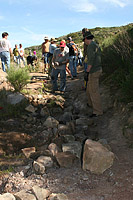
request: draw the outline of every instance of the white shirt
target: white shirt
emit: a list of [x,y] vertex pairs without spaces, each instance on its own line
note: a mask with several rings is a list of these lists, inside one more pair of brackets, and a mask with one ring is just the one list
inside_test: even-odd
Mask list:
[[55,49],[57,48],[56,44],[50,44],[49,48],[49,52],[52,54],[53,54]]
[[4,38],[0,39],[0,52],[8,51],[9,52],[10,47],[11,49],[11,45],[9,41],[10,40],[8,40]]
[[18,50],[21,57],[25,56],[24,55],[24,49],[23,48],[19,48]]

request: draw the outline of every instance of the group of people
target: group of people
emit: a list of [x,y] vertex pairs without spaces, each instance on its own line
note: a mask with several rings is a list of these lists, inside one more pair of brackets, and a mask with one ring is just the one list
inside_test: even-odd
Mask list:
[[[15,62],[18,66],[22,61],[25,67],[26,64],[24,51],[24,47],[23,49],[22,44],[19,44],[19,49],[17,44],[15,44],[15,47],[12,52],[10,41],[8,39],[9,34],[7,32],[3,32],[2,35],[2,39],[0,39],[0,57],[2,65],[2,69],[5,73],[6,71],[6,66],[7,64],[7,68],[10,69],[10,56],[13,55],[14,64]],[[35,59],[36,60],[37,60],[36,51],[33,51],[33,56],[31,52],[27,58],[27,65],[31,64],[32,66]]]
[[19,65],[22,60],[23,63],[25,67],[26,64],[24,56],[24,50],[21,43],[20,45],[19,43],[19,47],[18,49],[18,45],[16,44],[14,49],[13,50],[14,62],[18,64]]
[[[57,89],[58,90],[57,80],[58,78],[58,74],[60,74],[60,78],[61,82],[60,87],[60,91],[65,91],[66,83],[66,70],[68,73],[71,77],[71,79],[73,79],[77,77],[77,66],[78,64],[82,65],[82,58],[83,56],[81,51],[74,42],[71,37],[69,37],[67,38],[67,42],[64,40],[61,41],[59,45],[56,44],[57,40],[55,38],[51,38],[50,42],[48,37],[45,37],[44,40],[45,40],[42,44],[42,56],[44,60],[44,71],[45,73],[47,67],[50,75],[51,73],[51,79],[53,86],[53,91],[54,93]],[[69,69],[68,67],[69,64]]]
[[[98,44],[93,40],[94,36],[91,33],[87,28],[83,28],[82,31],[84,46],[83,58],[84,70],[87,75],[86,86],[86,92],[88,101],[87,106],[92,108],[93,111],[91,116],[89,117],[95,117],[103,115],[103,112],[101,100],[99,88],[99,79],[102,73],[101,58],[101,50]],[[60,42],[60,43],[59,47],[56,46],[55,41],[51,44],[49,43],[48,38],[45,38],[45,42],[42,45],[42,53],[44,57],[44,61],[45,67],[48,62],[49,53],[48,49],[50,49],[52,45],[54,49],[50,52],[51,58],[50,57],[51,62],[50,63],[52,70],[51,75],[51,79],[53,88],[53,92],[57,91],[58,89],[62,92],[64,92],[66,88],[66,73],[67,65],[69,62],[69,67],[72,79],[77,76],[76,56],[77,57],[78,56],[78,52],[76,46],[71,37],[67,37],[67,44],[64,40]],[[57,84],[58,76],[60,73],[60,88],[58,88],[58,82]],[[49,44],[49,48],[48,47]]]
[[[63,39],[58,46],[56,43],[58,41],[52,37],[50,42],[47,36],[43,39],[46,40],[42,44],[42,54],[44,61],[44,70],[45,72],[47,65],[49,70],[49,74],[51,74],[51,79],[53,90],[53,92],[60,90],[61,92],[65,92],[66,86],[66,70],[70,74],[72,79],[77,77],[77,58],[79,54],[78,49],[71,37],[67,37],[67,43]],[[88,100],[87,105],[93,109],[93,114],[89,117],[96,117],[102,115],[103,113],[102,105],[100,96],[99,87],[99,79],[102,73],[101,58],[101,50],[98,44],[93,40],[94,36],[87,28],[83,28],[82,31],[84,45],[83,60],[84,70],[87,74],[86,87],[86,92]],[[10,54],[12,54],[11,45],[8,39],[8,32],[3,32],[2,35],[2,39],[0,39],[0,56],[2,64],[2,68],[4,72],[6,71],[5,64],[7,64],[7,68],[10,69]],[[20,62],[21,59],[25,66],[24,49],[22,48],[22,44],[20,44],[18,49],[16,44],[13,50],[14,60],[18,65]],[[58,76],[60,73],[60,88],[58,88]],[[36,52],[34,52],[34,56],[36,57]],[[69,63],[69,69],[67,68]],[[79,64],[82,65],[82,63]]]

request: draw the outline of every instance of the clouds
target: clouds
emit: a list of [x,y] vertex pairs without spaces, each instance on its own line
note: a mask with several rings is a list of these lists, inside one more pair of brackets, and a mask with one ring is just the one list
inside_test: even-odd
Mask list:
[[88,12],[88,13],[96,10],[96,6],[92,3],[89,2],[91,1],[85,0],[72,0],[74,1],[70,0],[63,0],[63,2],[67,5],[70,10],[74,10],[76,12]]
[[117,7],[115,6],[122,8],[123,8],[128,5],[132,3],[132,0],[72,0],[74,1],[70,0],[62,0],[67,6],[69,10],[75,11],[76,12],[80,12],[91,13],[95,11],[98,11],[103,5],[106,8],[111,5]]
[[124,7],[130,3],[130,0],[105,0],[105,2],[110,3],[115,6],[118,6],[122,8]]

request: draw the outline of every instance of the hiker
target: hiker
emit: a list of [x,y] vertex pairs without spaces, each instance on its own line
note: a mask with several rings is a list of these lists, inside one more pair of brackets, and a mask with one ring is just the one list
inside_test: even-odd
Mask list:
[[100,95],[99,88],[99,79],[101,75],[102,71],[101,60],[101,50],[97,43],[93,41],[94,36],[92,35],[90,31],[86,31],[84,35],[84,39],[83,40],[87,46],[87,67],[86,71],[89,72],[87,86],[86,92],[88,99],[88,106],[92,107],[93,108],[93,112],[91,116],[89,117],[95,117],[99,116],[103,114],[103,112]]
[[54,51],[57,47],[56,42],[58,41],[54,38],[51,38],[51,42],[49,46],[49,56],[48,60],[49,58],[49,63],[48,76],[49,77],[51,73],[52,69],[52,60]]
[[[67,63],[66,66],[66,71],[71,78],[72,78],[72,76],[71,72],[69,68],[69,63]],[[68,49],[67,44],[64,49],[66,51],[69,53],[69,47]],[[66,43],[65,39],[64,41],[63,39],[62,41]]]
[[69,56],[68,51],[65,50],[66,43],[63,41],[61,41],[59,47],[60,48],[55,49],[54,52],[52,62],[52,67],[53,65],[51,76],[52,83],[53,89],[53,93],[58,90],[58,85],[57,83],[59,73],[60,75],[60,90],[61,92],[65,92],[66,86],[66,65],[69,61]]
[[[86,72],[87,66],[87,46],[84,41],[83,50],[83,59],[84,73],[84,87],[85,91],[86,91],[88,79],[88,74],[90,73]],[[85,32],[89,30],[87,28],[83,28],[82,31],[83,38],[84,38]]]
[[49,39],[46,35],[44,38],[45,42],[42,43],[42,56],[44,59],[44,74],[46,71],[47,66],[49,69],[49,63],[48,59],[49,55],[49,46],[50,44]]
[[17,44],[15,44],[15,48],[13,49],[14,61],[16,63],[19,65],[19,53]]
[[77,70],[76,61],[76,57],[78,53],[77,48],[74,42],[73,42],[71,37],[68,37],[67,40],[67,46],[69,49],[69,68],[71,72],[72,77],[70,78],[73,79],[75,77],[77,77]]
[[2,39],[0,39],[0,56],[2,64],[2,69],[5,73],[6,71],[5,64],[6,64],[8,69],[10,69],[10,54],[12,54],[11,45],[8,39],[7,39],[9,35],[7,32],[3,32],[2,35]]
[[20,64],[22,59],[24,65],[25,67],[26,62],[25,64],[24,51],[24,50],[21,43],[20,45],[19,43],[19,50],[18,48],[19,54],[19,64]]
[[27,65],[31,65],[34,66],[34,64],[37,65],[35,64],[37,63],[33,63],[37,61],[36,51],[33,51],[33,56],[31,51],[30,49],[29,56],[27,58]]

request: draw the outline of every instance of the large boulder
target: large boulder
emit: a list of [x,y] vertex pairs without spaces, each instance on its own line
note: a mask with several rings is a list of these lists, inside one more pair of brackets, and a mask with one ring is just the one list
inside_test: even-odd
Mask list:
[[113,165],[114,157],[115,157],[114,154],[101,144],[98,142],[93,141],[89,139],[88,138],[85,143],[83,155],[83,170],[88,170],[95,174],[102,174],[105,170],[109,168]]

